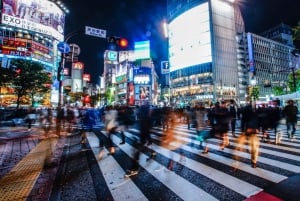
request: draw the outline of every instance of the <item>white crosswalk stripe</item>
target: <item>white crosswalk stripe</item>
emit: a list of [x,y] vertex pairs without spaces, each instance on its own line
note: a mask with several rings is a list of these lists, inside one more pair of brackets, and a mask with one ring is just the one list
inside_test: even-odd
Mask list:
[[[155,188],[155,186],[150,186],[160,195],[165,193],[163,189],[169,189],[173,196],[175,196],[174,200],[243,200],[262,191],[268,185],[281,182],[296,173],[300,173],[300,142],[299,137],[292,142],[284,133],[280,145],[272,143],[260,143],[260,147],[257,168],[252,168],[250,164],[251,155],[246,150],[251,148],[247,145],[243,145],[244,150],[234,150],[238,145],[229,132],[231,146],[221,151],[219,147],[220,140],[213,138],[208,140],[209,153],[203,155],[196,137],[194,129],[187,129],[187,125],[179,125],[174,132],[175,137],[181,142],[178,146],[178,150],[183,151],[186,157],[184,161],[181,161],[181,156],[179,151],[168,149],[158,144],[161,139],[162,129],[158,127],[152,128],[152,136],[154,143],[148,147],[156,152],[158,156],[154,159],[149,161],[147,160],[149,153],[143,152],[140,157],[139,164],[141,169],[138,176],[127,178],[123,177],[129,164],[122,164],[122,160],[118,157],[128,157],[133,159],[136,148],[133,140],[137,135],[139,131],[136,129],[130,129],[125,132],[127,139],[126,144],[118,146],[115,155],[107,156],[108,151],[104,148],[101,152],[105,156],[98,163],[100,169],[104,176],[107,185],[115,201],[124,200],[154,200],[155,196],[147,193],[147,188],[142,188],[141,183],[148,182],[145,178],[153,180],[156,185],[163,185],[165,188]],[[87,138],[96,158],[98,159],[100,150],[98,137],[93,133],[89,131]],[[172,171],[168,170],[166,164],[170,159],[174,160],[177,165],[183,169]],[[114,144],[119,144],[120,139],[118,135],[113,135],[112,137]],[[274,136],[271,135],[271,140],[274,141]],[[296,137],[300,134],[297,130]],[[236,157],[243,159],[238,161]]]

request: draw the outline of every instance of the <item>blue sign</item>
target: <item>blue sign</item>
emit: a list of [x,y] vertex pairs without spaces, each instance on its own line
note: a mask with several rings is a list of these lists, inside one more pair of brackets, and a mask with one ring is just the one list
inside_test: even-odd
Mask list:
[[69,53],[70,51],[70,47],[67,43],[63,42],[59,42],[57,46],[58,50],[62,53]]
[[115,51],[109,51],[108,50],[107,55],[108,60],[113,61],[117,61],[117,52]]
[[166,74],[170,72],[169,70],[170,70],[169,66],[169,62],[167,61],[162,61],[161,64],[161,72],[162,74]]

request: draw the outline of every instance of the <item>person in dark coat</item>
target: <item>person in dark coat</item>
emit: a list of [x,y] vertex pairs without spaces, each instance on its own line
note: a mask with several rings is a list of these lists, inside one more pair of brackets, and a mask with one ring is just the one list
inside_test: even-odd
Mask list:
[[292,100],[287,101],[288,105],[284,107],[283,113],[285,117],[287,129],[288,135],[289,138],[292,139],[295,137],[294,135],[296,131],[297,118],[298,110],[297,106],[294,105],[294,101]]
[[[245,117],[244,122],[244,132],[239,136],[237,140],[238,146],[236,146],[236,151],[241,151],[241,145],[243,145],[247,142],[247,138],[250,146],[251,160],[251,166],[254,168],[258,167],[257,166],[257,162],[259,150],[259,140],[257,136],[259,132],[258,127],[259,129],[259,122],[258,124],[259,119],[257,113],[257,112],[252,109],[251,105],[248,105],[246,109],[247,109],[247,115],[249,116],[243,116]],[[236,160],[238,159],[238,155],[236,154],[234,155]]]
[[[131,169],[125,174],[125,177],[128,177],[133,176],[138,174],[139,166],[139,162],[138,164],[140,153],[147,147],[145,146],[150,145],[152,144],[152,140],[150,134],[150,130],[152,126],[151,121],[152,123],[151,115],[151,111],[149,103],[145,103],[147,104],[141,106],[138,113],[140,128],[140,133],[139,140],[137,139],[136,138],[137,150],[134,155],[134,161],[133,161]],[[152,150],[151,151],[151,156],[146,160],[148,160],[155,157],[156,156],[156,152]]]

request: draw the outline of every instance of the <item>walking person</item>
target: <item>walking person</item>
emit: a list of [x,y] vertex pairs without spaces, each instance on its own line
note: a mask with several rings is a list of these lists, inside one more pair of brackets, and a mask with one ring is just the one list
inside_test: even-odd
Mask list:
[[226,105],[225,101],[222,101],[220,107],[218,107],[215,111],[215,119],[216,123],[213,127],[214,132],[221,137],[222,141],[220,144],[220,149],[223,150],[224,150],[224,148],[230,145],[228,134],[230,118],[230,114],[226,106]]
[[115,149],[113,145],[112,136],[112,135],[116,133],[116,130],[118,126],[117,118],[118,116],[118,111],[113,107],[109,107],[105,115],[105,122],[106,120],[105,126],[106,124],[106,130],[108,135],[108,139],[109,153],[111,155],[115,153]]
[[[248,140],[249,146],[250,144],[251,162],[251,166],[252,168],[256,168],[257,167],[257,163],[259,150],[259,139],[257,136],[257,135],[259,132],[259,122],[258,124],[259,119],[257,115],[257,112],[248,110],[248,115],[249,115],[245,122],[245,131],[238,137],[237,142],[238,146],[236,146],[236,150],[239,151],[243,150],[242,149],[241,146],[245,144]],[[237,158],[234,159],[238,160],[239,158],[237,154],[233,155]]]
[[298,110],[297,106],[294,105],[294,101],[292,100],[288,100],[288,105],[285,106],[283,112],[283,116],[284,114],[286,122],[288,137],[291,139],[293,139],[296,131],[297,118]]
[[28,131],[31,131],[32,124],[36,119],[36,115],[35,111],[31,108],[29,108],[28,112],[25,118],[25,120],[28,124],[27,129],[28,127]]
[[161,146],[169,150],[170,155],[168,164],[167,166],[168,170],[172,171],[174,166],[175,161],[174,158],[174,151],[179,149],[180,150],[179,155],[180,155],[179,160],[179,162],[185,162],[186,159],[184,154],[181,150],[180,148],[184,142],[181,138],[178,138],[176,137],[174,132],[175,128],[177,125],[178,124],[176,116],[174,111],[171,111],[169,115],[169,129],[163,131],[163,136],[161,142]]
[[184,114],[185,116],[188,129],[192,128],[191,127],[192,119],[192,110],[190,106],[187,106],[184,110]]
[[232,99],[231,98],[230,103],[228,107],[230,118],[230,123],[232,135],[234,137],[236,137],[235,132],[236,125],[237,115],[237,106],[234,100]]
[[278,129],[278,126],[281,119],[281,107],[280,109],[278,101],[274,100],[273,103],[273,107],[269,107],[268,112],[268,118],[270,118],[270,128],[274,130],[275,138],[275,144],[279,143],[279,139],[281,138],[281,133]]
[[[126,172],[125,177],[128,177],[133,176],[138,174],[139,168],[139,160],[140,154],[146,147],[144,146],[150,145],[153,143],[152,142],[150,134],[150,130],[152,125],[151,122],[151,112],[149,103],[145,102],[147,103],[139,108],[138,116],[139,116],[140,135],[136,142],[137,144],[137,149],[134,155],[133,163],[131,165],[131,169]],[[150,157],[146,160],[148,160],[155,157],[156,156],[156,152],[152,150]]]
[[262,141],[265,142],[270,142],[270,136],[268,132],[269,127],[270,129],[270,125],[269,108],[264,104],[263,104],[257,109],[257,113],[259,125],[258,125],[261,130],[262,134]]
[[132,109],[130,107],[126,106],[121,106],[118,111],[118,119],[119,127],[118,129],[120,133],[121,137],[121,142],[119,143],[120,145],[125,144],[125,137],[126,137],[124,132],[128,129],[129,126],[133,125],[135,120],[134,117],[134,113]]

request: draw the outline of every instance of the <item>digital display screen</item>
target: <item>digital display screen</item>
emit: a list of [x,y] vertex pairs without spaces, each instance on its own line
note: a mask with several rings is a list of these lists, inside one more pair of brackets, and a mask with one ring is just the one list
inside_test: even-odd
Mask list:
[[50,1],[46,0],[2,0],[2,24],[6,24],[11,26],[36,32],[47,35],[52,36],[58,40],[63,42],[63,36],[65,20],[65,15],[61,9],[54,3]]
[[143,41],[135,42],[134,45],[134,55],[135,59],[146,59],[150,58],[150,42],[149,40],[147,41]]
[[211,44],[211,34],[210,25],[209,10],[208,3],[206,2],[187,11],[174,19],[169,25],[169,58],[170,72],[187,67],[201,64],[210,62],[212,61]]

